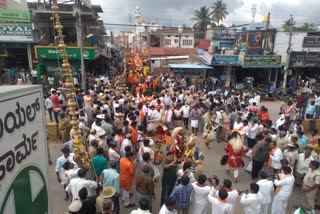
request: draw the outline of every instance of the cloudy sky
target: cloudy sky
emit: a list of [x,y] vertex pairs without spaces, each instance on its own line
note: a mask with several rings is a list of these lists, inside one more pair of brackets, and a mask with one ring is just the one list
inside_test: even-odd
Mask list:
[[[208,7],[212,5],[215,0],[92,0],[92,4],[100,4],[104,12],[104,13],[100,15],[104,22],[108,23],[125,24],[129,24],[129,14],[133,15],[137,5],[141,8],[141,12],[146,22],[156,22],[162,25],[169,26],[176,26],[184,24],[188,26],[192,26],[193,11],[204,5]],[[223,0],[227,5],[229,14],[224,22],[225,25],[237,24],[243,24],[251,21],[251,8],[253,4],[257,5],[256,21],[262,21],[264,16],[269,12],[271,12],[271,21],[274,26],[280,26],[283,21],[289,18],[292,13],[298,25],[307,22],[315,23],[315,24],[320,25],[320,0]],[[111,26],[111,29],[117,31],[120,27]]]

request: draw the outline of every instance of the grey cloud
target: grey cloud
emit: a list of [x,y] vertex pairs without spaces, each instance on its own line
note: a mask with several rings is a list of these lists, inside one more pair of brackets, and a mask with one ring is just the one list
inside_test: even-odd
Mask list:
[[[203,6],[211,7],[214,1],[210,0],[197,0],[199,1],[191,0],[141,0],[139,4],[137,5],[135,1],[123,0],[109,1],[95,0],[92,2],[100,4],[104,12],[101,16],[105,22],[112,23],[128,23],[128,19],[129,13],[134,14],[135,6],[138,6],[140,7],[142,13],[145,18],[145,21],[153,22],[157,22],[162,25],[169,25],[176,26],[184,24],[191,27],[193,23],[191,19],[193,16],[193,11]],[[228,12],[232,13],[243,4],[241,0],[223,0],[227,4]]]
[[[167,26],[169,25],[176,26],[184,24],[191,27],[193,23],[191,19],[193,16],[193,11],[203,6],[211,7],[215,0],[142,0],[138,1],[128,0],[93,0],[93,4],[100,4],[104,12],[100,17],[107,23],[118,23],[129,24],[129,13],[134,14],[136,5],[140,7],[143,16],[147,22],[157,22],[158,24]],[[319,0],[305,0],[299,5],[293,5],[285,1],[273,3],[269,8],[262,0],[257,1],[259,6],[257,12],[258,15],[265,15],[269,12],[271,12],[271,19],[273,26],[277,27],[293,14],[298,24],[302,24],[305,22],[309,22],[317,24],[320,24],[320,14],[319,16],[320,6]],[[229,16],[227,16],[227,24],[242,24],[251,21],[250,8],[246,8],[247,12],[242,13],[238,11],[244,4],[244,0],[223,0],[227,5]],[[119,29],[120,27],[111,26],[112,29]],[[135,23],[133,19],[131,23]]]
[[320,24],[320,17],[319,13],[320,9],[320,4],[319,0],[304,0],[301,4],[297,5],[293,5],[287,4],[283,2],[273,3],[270,9],[266,5],[262,4],[260,9],[264,11],[270,11],[271,13],[271,20],[276,26],[280,26],[284,21],[289,19],[290,18],[290,14],[292,14],[297,24],[298,25],[302,25],[302,24],[307,22],[309,23]]

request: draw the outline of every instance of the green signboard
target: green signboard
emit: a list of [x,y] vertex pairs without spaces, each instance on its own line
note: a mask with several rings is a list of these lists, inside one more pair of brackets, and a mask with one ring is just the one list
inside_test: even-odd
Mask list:
[[32,43],[33,41],[33,35],[32,24],[30,23],[0,23],[0,42],[11,42],[28,43]]
[[0,9],[0,22],[31,22],[30,15],[29,11],[28,10],[24,10],[6,9]]
[[243,61],[242,66],[245,67],[260,68],[258,67],[265,68],[270,68],[281,67],[281,56],[277,55],[272,56],[268,55],[266,56],[245,56]]
[[[62,59],[60,51],[60,49],[56,47],[44,46],[35,46],[35,51],[37,60],[38,59]],[[69,47],[71,48],[66,48],[67,56],[68,54],[68,59],[73,60],[73,59],[78,60],[82,59],[81,58],[81,52],[79,47]],[[95,48],[91,48],[85,47],[87,48],[83,48],[83,58],[86,60],[92,60],[96,59],[99,53]]]

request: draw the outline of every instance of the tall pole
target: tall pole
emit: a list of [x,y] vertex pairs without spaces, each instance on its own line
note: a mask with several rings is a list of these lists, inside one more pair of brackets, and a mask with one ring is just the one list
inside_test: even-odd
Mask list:
[[76,12],[77,11],[76,23],[77,41],[77,45],[79,46],[80,50],[80,65],[81,83],[81,87],[85,92],[86,88],[86,78],[84,61],[83,54],[84,56],[83,49],[83,37],[82,26],[81,7],[81,1],[79,0],[77,2]]
[[84,168],[88,169],[90,165],[88,155],[86,152],[84,142],[83,136],[81,131],[79,128],[79,123],[78,118],[79,112],[77,109],[77,104],[75,99],[75,95],[71,67],[68,60],[68,56],[66,52],[66,45],[64,42],[63,27],[60,21],[59,11],[59,7],[57,1],[58,0],[52,0],[52,5],[51,7],[53,15],[53,18],[55,22],[55,26],[54,27],[57,33],[56,37],[58,38],[58,47],[60,50],[62,61],[63,74],[64,74],[66,78],[65,82],[66,90],[67,105],[69,110],[70,119],[69,123],[71,126],[70,137],[74,144],[74,148],[73,150],[75,154],[76,161]]
[[286,53],[286,65],[284,71],[283,90],[285,94],[286,92],[286,87],[288,75],[289,65],[290,55],[292,43],[292,35],[293,27],[295,24],[295,22],[292,15],[289,16],[291,17],[290,20],[286,23],[289,27],[289,31],[290,29],[289,36],[288,47]]
[[267,41],[267,37],[269,34],[268,30],[269,31],[270,16],[270,12],[269,12],[267,17],[267,21],[265,34],[263,46],[263,50],[262,55],[265,55],[265,50]]
[[32,71],[33,67],[32,60],[32,56],[31,47],[30,43],[27,43],[27,49],[28,63],[29,68],[30,72]]

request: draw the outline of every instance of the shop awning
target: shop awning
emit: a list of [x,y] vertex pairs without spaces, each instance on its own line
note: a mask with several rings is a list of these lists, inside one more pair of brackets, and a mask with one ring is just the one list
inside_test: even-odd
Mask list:
[[169,64],[169,67],[175,69],[212,69],[212,67],[202,64]]

